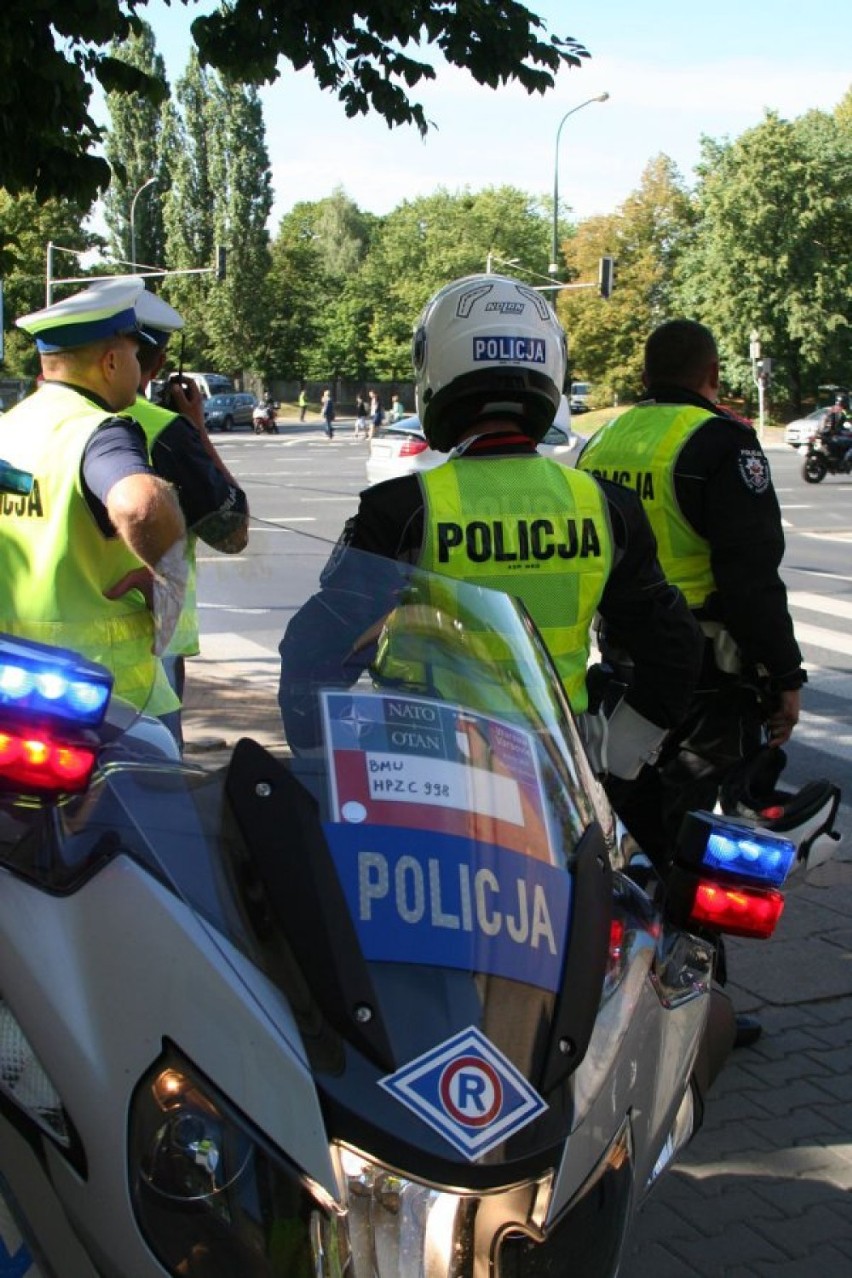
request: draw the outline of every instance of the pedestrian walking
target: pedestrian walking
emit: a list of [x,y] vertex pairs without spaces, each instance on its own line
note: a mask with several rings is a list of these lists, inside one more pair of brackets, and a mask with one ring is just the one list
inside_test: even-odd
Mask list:
[[385,413],[382,407],[378,392],[373,389],[370,393],[370,399],[369,412],[370,416],[368,432],[368,437],[372,440],[377,429],[381,427],[385,418]]
[[355,412],[356,416],[355,425],[355,439],[367,438],[368,432],[368,406],[365,397],[365,392],[361,391],[356,395]]
[[335,418],[335,408],[333,399],[330,391],[327,388],[323,393],[321,401],[321,412],[325,425],[325,430],[326,436],[329,442],[333,441],[334,433],[333,425]]

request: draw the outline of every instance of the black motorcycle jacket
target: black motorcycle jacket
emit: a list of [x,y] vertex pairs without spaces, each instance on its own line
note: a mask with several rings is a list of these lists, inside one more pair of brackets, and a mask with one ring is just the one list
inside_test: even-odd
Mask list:
[[[613,566],[599,605],[600,616],[629,639],[626,645],[635,667],[635,679],[627,698],[638,713],[662,727],[672,727],[680,721],[690,702],[700,670],[703,639],[679,590],[667,583],[658,562],[653,535],[636,494],[607,481],[598,481],[604,490],[613,537]],[[346,525],[331,562],[348,547],[418,564],[424,535],[424,497],[416,474],[386,481],[362,492],[358,512]],[[528,438],[511,430],[477,437],[460,455],[472,462],[487,456],[527,456],[536,449]]]
[[699,617],[722,622],[740,648],[746,667],[765,669],[774,690],[795,689],[807,681],[788,606],[786,589],[779,572],[785,546],[781,515],[768,461],[752,427],[701,396],[681,387],[651,386],[645,398],[668,404],[683,403],[707,408],[708,418],[685,444],[674,464],[675,494],[683,514],[695,531],[709,542],[712,568],[717,588]]

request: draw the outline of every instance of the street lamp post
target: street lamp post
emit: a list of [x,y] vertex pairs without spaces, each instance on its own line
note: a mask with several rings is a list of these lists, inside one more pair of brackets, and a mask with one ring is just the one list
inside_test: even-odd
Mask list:
[[556,136],[554,171],[552,239],[551,250],[551,260],[549,266],[549,273],[555,277],[558,272],[557,252],[558,248],[558,219],[559,201],[558,178],[559,145],[562,128],[568,118],[583,108],[594,102],[605,102],[610,96],[608,92],[604,92],[581,103],[567,112],[563,117],[559,124]]
[[135,193],[131,202],[130,215],[131,251],[131,269],[135,273],[137,263],[136,258],[135,208],[137,200],[143,191],[156,182],[156,177],[151,177],[142,184]]
[[758,407],[759,419],[758,438],[762,445],[764,438],[765,416],[765,397],[766,387],[769,380],[772,364],[771,359],[763,356],[760,335],[757,330],[752,330],[750,334],[749,353],[752,365],[753,378],[758,392]]

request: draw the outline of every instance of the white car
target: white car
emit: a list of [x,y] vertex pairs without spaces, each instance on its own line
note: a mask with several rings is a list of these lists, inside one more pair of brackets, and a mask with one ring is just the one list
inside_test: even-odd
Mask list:
[[[423,433],[418,416],[411,416],[393,424],[386,425],[376,432],[370,443],[370,449],[366,464],[367,480],[370,485],[392,478],[435,467],[447,459],[447,454],[431,449]],[[554,423],[537,447],[539,452],[569,466],[573,466],[586,440],[571,429],[569,416],[566,405],[561,406]]]
[[821,421],[829,406],[825,406],[816,409],[805,417],[793,420],[785,426],[785,443],[796,448],[805,447],[813,437]]

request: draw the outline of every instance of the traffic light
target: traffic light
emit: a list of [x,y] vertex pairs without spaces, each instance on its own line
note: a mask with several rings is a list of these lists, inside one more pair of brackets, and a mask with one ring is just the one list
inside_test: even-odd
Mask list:
[[219,245],[216,248],[216,262],[215,271],[216,279],[220,281],[226,279],[227,250],[225,246]]
[[612,256],[607,255],[600,258],[599,269],[599,286],[600,296],[605,299],[609,299],[613,291],[615,280],[615,261]]

